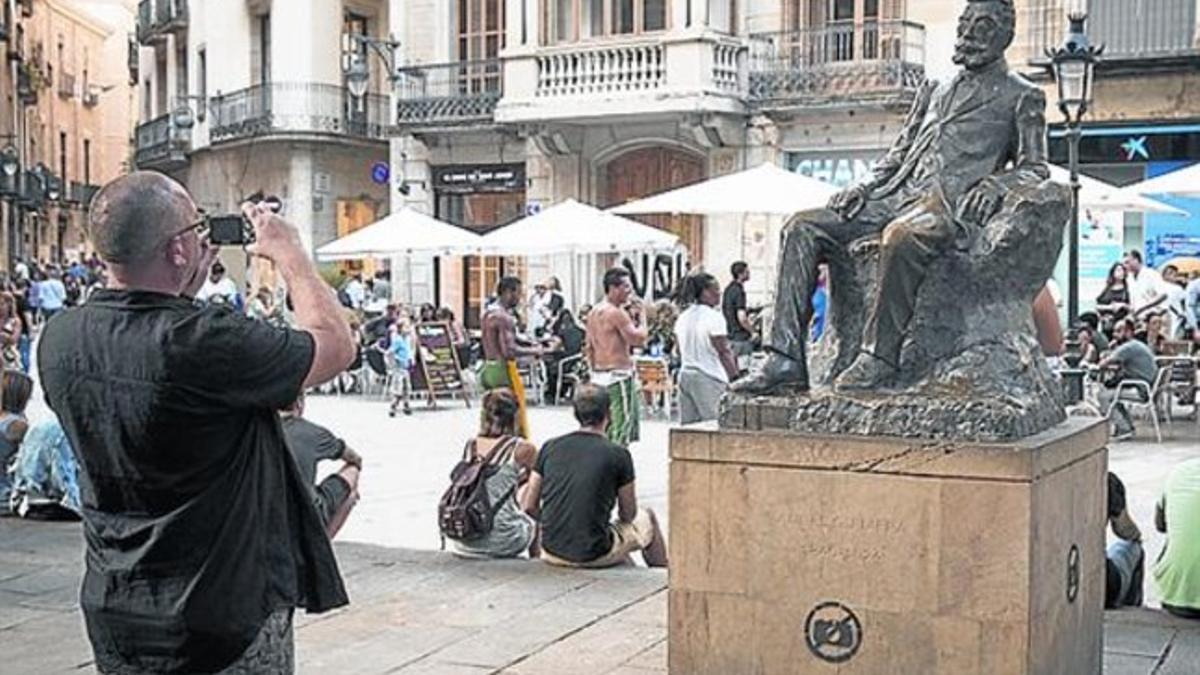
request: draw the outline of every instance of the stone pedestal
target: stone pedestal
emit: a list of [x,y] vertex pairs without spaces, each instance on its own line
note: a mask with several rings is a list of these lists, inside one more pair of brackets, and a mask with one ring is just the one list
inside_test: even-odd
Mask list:
[[860,436],[823,437],[782,432],[717,430],[715,424],[677,429],[671,433],[670,516],[670,672],[674,675],[710,675],[806,673],[1087,674],[1101,672],[1104,571],[1106,431],[1102,421],[1074,418],[1044,433],[1011,443],[974,444]]

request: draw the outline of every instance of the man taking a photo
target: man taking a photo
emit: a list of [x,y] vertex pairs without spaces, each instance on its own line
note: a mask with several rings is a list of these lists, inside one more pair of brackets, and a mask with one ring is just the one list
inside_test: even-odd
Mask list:
[[304,389],[334,377],[351,363],[356,349],[333,294],[317,274],[293,226],[263,206],[244,207],[258,240],[248,250],[274,263],[290,290],[298,330],[284,329],[249,319],[225,306],[195,307],[191,298],[203,283],[216,252],[207,237],[207,224],[182,186],[161,174],[138,171],[107,184],[91,202],[89,225],[91,242],[110,271],[110,287],[96,292],[88,303],[47,325],[38,349],[41,378],[48,403],[61,420],[80,467],[82,514],[87,552],[80,602],[98,669],[101,673],[293,672],[292,610],[298,606],[317,613],[348,603],[328,537],[284,440],[277,411],[295,400]]

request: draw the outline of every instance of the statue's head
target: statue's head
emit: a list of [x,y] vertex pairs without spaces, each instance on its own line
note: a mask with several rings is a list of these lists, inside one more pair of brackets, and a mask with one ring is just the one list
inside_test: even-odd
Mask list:
[[1016,14],[1012,0],[969,0],[958,24],[956,48],[953,59],[955,63],[971,70],[981,69],[1003,57],[1005,51],[1014,39],[1015,33]]

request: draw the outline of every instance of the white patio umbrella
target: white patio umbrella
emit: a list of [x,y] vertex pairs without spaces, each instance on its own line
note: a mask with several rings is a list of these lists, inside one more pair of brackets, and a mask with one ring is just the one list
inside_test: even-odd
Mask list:
[[[1124,212],[1167,213],[1187,216],[1186,212],[1159,201],[1148,198],[1127,188],[1123,189],[1105,182],[1081,174],[1079,178],[1080,182],[1080,208],[1101,212]],[[1050,179],[1063,184],[1069,184],[1070,175],[1068,169],[1055,165],[1050,165]]]
[[1126,187],[1125,190],[1141,195],[1169,195],[1200,198],[1200,163],[1199,163]]
[[315,254],[320,261],[331,261],[419,254],[449,255],[474,253],[478,248],[482,238],[477,234],[405,207],[368,226],[318,248]]
[[837,187],[823,181],[783,169],[771,163],[763,163],[757,167],[716,177],[702,182],[672,190],[614,207],[610,211],[617,214],[690,214],[694,215],[757,214],[791,215],[796,212],[825,206],[831,196],[838,191]]
[[578,281],[577,264],[580,255],[628,251],[664,251],[674,249],[678,243],[678,237],[668,232],[599,209],[570,199],[535,214],[488,233],[481,241],[485,254],[525,256],[559,254],[570,254],[570,287],[572,295],[576,295]]
[[481,237],[477,234],[405,207],[372,224],[316,249],[316,259],[323,261],[353,260],[367,258],[389,258],[403,256],[406,260],[408,295],[409,303],[413,298],[412,259],[414,255],[468,255],[478,250]]
[[638,250],[662,250],[674,248],[679,238],[670,233],[599,209],[569,198],[538,213],[497,229],[483,236],[480,243],[484,254],[503,255],[542,255],[558,253],[580,254]]

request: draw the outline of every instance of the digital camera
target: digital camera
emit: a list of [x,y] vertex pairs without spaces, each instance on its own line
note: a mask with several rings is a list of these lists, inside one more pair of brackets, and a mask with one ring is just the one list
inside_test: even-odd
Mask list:
[[[215,215],[209,219],[209,239],[212,244],[219,246],[244,246],[255,242],[255,234],[253,225],[243,214]],[[255,204],[266,204],[272,212],[277,213],[281,210],[282,204],[280,198],[273,196],[265,196],[260,191],[242,200]]]

